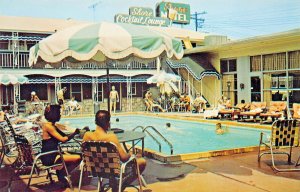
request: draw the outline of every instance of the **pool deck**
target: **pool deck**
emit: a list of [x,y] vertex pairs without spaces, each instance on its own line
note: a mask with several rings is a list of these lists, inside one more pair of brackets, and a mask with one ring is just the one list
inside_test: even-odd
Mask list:
[[[166,164],[151,159],[147,159],[147,167],[143,174],[145,179],[148,184],[146,188],[144,188],[143,192],[172,192],[199,192],[197,191],[209,192],[213,191],[220,192],[260,192],[264,191],[279,192],[285,191],[288,192],[300,192],[300,172],[284,172],[278,173],[274,172],[270,166],[272,158],[268,155],[263,156],[260,163],[257,162],[257,151],[252,152],[223,156],[212,157]],[[31,191],[70,191],[70,189],[64,189],[56,184],[49,185],[44,177],[32,179]],[[200,115],[179,114],[162,113],[158,114],[149,114],[147,115],[164,116],[169,117],[174,115],[177,120],[179,117],[188,120],[218,122],[215,120],[202,120]],[[5,185],[8,177],[5,177],[7,170],[2,168],[0,171],[0,191],[7,191]],[[12,191],[22,191],[27,181],[26,177],[18,181],[13,182]],[[89,185],[83,186],[82,191],[87,192],[97,191],[97,182],[94,177]],[[296,161],[300,154],[300,147],[295,147],[293,151],[292,161]],[[286,160],[286,156],[279,156],[279,163],[283,165]],[[263,126],[270,129],[270,125],[248,124],[251,127]],[[222,120],[223,124],[240,124],[240,123]],[[135,189],[125,188],[127,192],[136,191]],[[77,185],[75,185],[75,191],[78,191]],[[287,167],[294,167],[292,164]]]

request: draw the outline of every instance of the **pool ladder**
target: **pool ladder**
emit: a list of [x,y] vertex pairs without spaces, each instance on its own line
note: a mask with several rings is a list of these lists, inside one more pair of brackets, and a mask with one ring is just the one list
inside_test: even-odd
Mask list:
[[151,126],[145,126],[147,127],[139,126],[138,126],[133,129],[133,131],[134,131],[138,129],[142,129],[143,130],[141,131],[146,133],[158,144],[159,148],[159,152],[161,152],[161,143],[146,129],[151,129],[162,139],[167,143],[170,148],[170,152],[172,156],[173,154],[173,145],[158,131],[155,127]]

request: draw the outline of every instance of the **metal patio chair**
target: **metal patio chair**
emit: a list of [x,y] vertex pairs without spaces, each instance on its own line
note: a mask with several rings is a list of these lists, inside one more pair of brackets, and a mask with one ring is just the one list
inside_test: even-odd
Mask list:
[[1,144],[0,153],[1,153],[0,160],[0,167],[1,167],[4,160],[5,156],[9,158],[16,157],[17,157],[17,152],[15,144],[14,138],[10,136],[10,135],[6,130],[7,126],[6,122],[2,122],[1,124],[0,122],[0,140]]
[[102,182],[103,179],[109,179],[109,186],[112,187],[112,191],[117,191],[121,192],[125,187],[129,185],[128,180],[138,179],[139,185],[139,191],[142,191],[142,179],[136,159],[134,155],[125,163],[121,163],[118,152],[117,148],[114,144],[109,142],[93,141],[87,141],[82,143],[82,147],[83,159],[80,166],[81,172],[79,184],[79,190],[80,192],[83,172],[85,168],[93,177],[98,177],[98,191],[103,191],[105,187]]
[[[261,157],[266,154],[271,154],[272,166],[273,169],[279,172],[286,171],[300,171],[300,168],[279,168],[275,165],[275,157],[274,159],[275,154],[284,154],[288,156],[288,163],[291,164],[292,148],[299,145],[299,121],[295,120],[276,120],[272,125],[271,136],[269,140],[270,141],[265,142],[264,139],[264,133],[261,133],[260,138],[258,156],[258,161],[260,161]],[[266,146],[268,150],[264,152],[261,153],[260,148],[262,146]],[[282,148],[289,148],[289,152],[283,151],[282,152]],[[299,163],[300,156],[295,166],[296,167],[299,165],[298,161]]]
[[[52,175],[55,174],[52,172],[56,170],[61,168],[65,169],[66,175],[66,179],[72,191],[73,189],[69,174],[62,156],[62,152],[60,147],[58,147],[58,150],[42,153],[40,153],[40,149],[38,146],[37,148],[33,147],[23,135],[15,135],[15,139],[18,152],[18,156],[17,159],[10,167],[14,170],[15,174],[9,179],[8,190],[9,191],[10,191],[11,185],[15,177],[17,176],[30,174],[26,190],[28,190],[34,173],[37,173],[38,176],[42,170],[47,172],[47,178],[51,181],[49,182],[53,183]],[[59,155],[62,160],[61,162],[48,166],[43,165],[41,161],[41,157],[47,155],[52,154],[54,153],[58,155]]]

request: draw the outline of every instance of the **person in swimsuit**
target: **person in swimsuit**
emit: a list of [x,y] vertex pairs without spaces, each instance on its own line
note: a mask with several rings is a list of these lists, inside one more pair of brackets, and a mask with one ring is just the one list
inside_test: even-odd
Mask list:
[[[58,105],[47,105],[45,109],[44,117],[48,121],[44,123],[42,127],[43,131],[42,136],[42,153],[57,150],[59,142],[66,142],[70,140],[77,134],[79,134],[79,129],[76,129],[72,134],[68,135],[67,135],[60,130],[56,127],[55,123],[59,121],[61,117],[60,112],[60,106]],[[63,158],[69,171],[70,171],[77,167],[79,164],[81,160],[81,156],[80,155],[70,154],[65,154],[64,153]],[[48,166],[52,165],[61,161],[58,155],[56,154],[50,154],[42,157],[41,160],[44,165]],[[65,182],[64,178],[65,174],[64,170],[58,170],[57,173],[59,181],[64,182]]]
[[112,90],[110,92],[110,113],[112,112],[112,108],[113,108],[113,112],[116,113],[116,103],[119,102],[119,97],[118,93],[115,89],[115,86],[112,86]]
[[[109,133],[107,132],[110,126],[110,114],[108,111],[104,110],[100,110],[96,113],[95,118],[96,127],[95,131],[91,132],[86,132],[83,138],[83,142],[86,141],[100,141],[111,142],[115,144],[119,153],[120,159],[122,162],[126,162],[130,158],[130,154],[125,151],[121,145],[117,137],[114,133]],[[137,160],[140,172],[141,173],[143,172],[146,166],[146,161],[145,159],[140,157]]]

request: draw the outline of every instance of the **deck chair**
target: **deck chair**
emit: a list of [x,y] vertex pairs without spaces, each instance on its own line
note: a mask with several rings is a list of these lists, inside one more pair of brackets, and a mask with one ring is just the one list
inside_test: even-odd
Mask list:
[[[279,172],[284,171],[300,171],[300,169],[294,168],[286,169],[288,168],[278,168],[275,164],[275,160],[274,158],[275,154],[286,154],[288,157],[288,163],[291,163],[292,149],[294,146],[298,146],[299,144],[299,122],[296,120],[276,120],[272,125],[271,136],[270,140],[266,142],[264,140],[264,133],[261,133],[260,138],[258,156],[258,161],[260,161],[261,157],[266,154],[271,154],[272,163],[272,167],[274,170]],[[264,152],[261,153],[260,148],[262,146],[266,146],[268,150]],[[289,148],[289,152],[283,151],[281,151],[281,148]],[[299,164],[299,157],[296,165],[297,167]]]
[[7,124],[6,122],[2,122],[1,124],[0,122],[0,140],[1,144],[0,153],[1,153],[0,160],[0,167],[1,167],[4,160],[5,156],[9,158],[16,157],[17,157],[17,152],[14,139],[6,130],[7,128]]
[[117,148],[114,144],[110,142],[92,141],[87,141],[82,143],[82,149],[83,159],[80,166],[81,172],[79,184],[79,190],[80,192],[83,172],[85,168],[93,177],[98,177],[98,191],[103,191],[105,186],[101,183],[103,179],[109,179],[109,186],[111,186],[113,191],[123,191],[126,185],[129,185],[128,180],[138,179],[139,185],[139,191],[142,191],[142,180],[136,159],[134,155],[125,163],[121,163],[118,152]]
[[[64,161],[62,157],[62,152],[60,147],[59,146],[58,150],[42,153],[40,153],[40,147],[34,148],[23,135],[15,135],[15,139],[18,152],[18,156],[17,159],[11,166],[15,173],[9,180],[8,189],[10,192],[10,188],[15,176],[19,177],[21,175],[26,175],[30,174],[26,190],[28,190],[34,173],[40,174],[40,172],[45,171],[47,172],[47,178],[51,181],[49,182],[53,183],[52,175],[54,174],[52,171],[64,168],[66,173],[66,179],[72,191],[73,189],[69,174]],[[60,163],[54,164],[50,166],[46,166],[41,163],[41,157],[47,155],[52,154],[54,153],[58,155],[59,155],[62,160]]]
[[286,115],[287,106],[285,101],[272,101],[274,102],[270,102],[270,105],[267,112],[263,113],[260,114],[261,122],[261,123],[266,122],[268,118],[271,118],[273,123],[276,119],[277,120],[282,117],[285,117]]
[[300,103],[294,103],[293,106],[293,117],[292,115],[293,119],[299,119],[300,121]]
[[236,104],[236,106],[230,108],[224,109],[220,109],[219,112],[220,119],[222,119],[226,116],[228,116],[232,119],[230,120],[234,120],[235,117],[233,116],[240,114],[240,112],[244,112],[245,111],[245,107],[247,107],[247,104],[245,103],[240,103]]
[[246,119],[250,120],[251,118],[252,117],[255,123],[258,116],[259,118],[260,113],[261,113],[265,110],[266,106],[266,102],[252,102],[250,106],[250,111],[241,112],[238,116],[239,118],[237,119],[242,120],[244,120],[243,117],[246,117],[245,121]]

